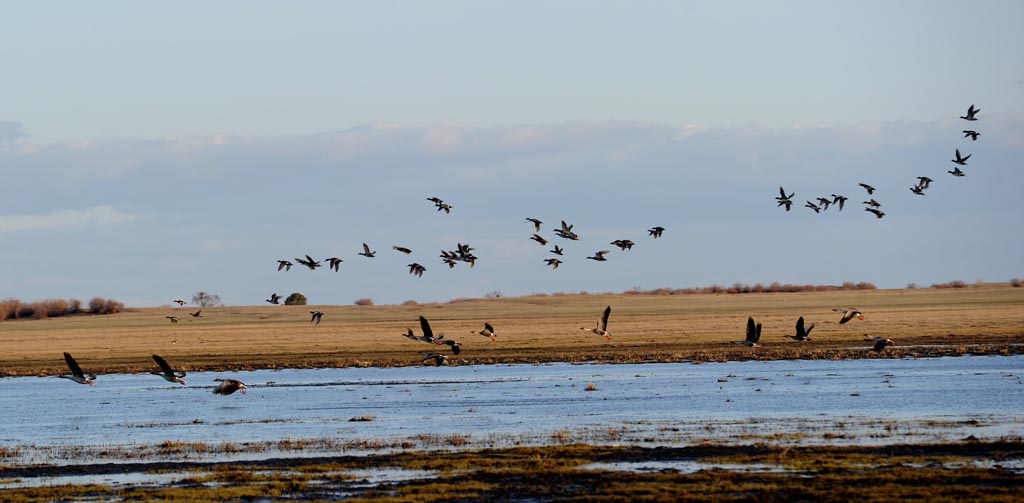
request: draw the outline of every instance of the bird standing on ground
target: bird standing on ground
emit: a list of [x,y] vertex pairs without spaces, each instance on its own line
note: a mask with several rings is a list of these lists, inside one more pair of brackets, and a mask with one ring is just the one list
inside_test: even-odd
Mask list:
[[246,384],[238,380],[232,379],[215,378],[214,381],[221,382],[220,385],[213,389],[212,393],[220,395],[231,395],[237,391],[244,395],[247,393],[248,388]]
[[161,369],[159,372],[155,371],[151,371],[152,374],[157,375],[172,383],[177,383],[182,385],[186,385],[186,381],[182,378],[186,377],[186,372],[174,371],[170,366],[163,358],[153,353],[152,357],[153,359]]
[[833,311],[835,312],[844,313],[840,320],[838,324],[844,324],[848,322],[855,317],[859,320],[864,320],[864,315],[858,310],[854,308],[834,308]]
[[323,312],[318,310],[313,310],[315,311],[310,311],[311,317],[310,322],[314,324],[318,326],[321,321],[324,314]]
[[607,306],[598,320],[595,328],[580,327],[581,330],[589,331],[597,335],[604,336],[607,340],[611,340],[611,333],[607,330],[608,320],[611,310],[610,306]]
[[60,375],[57,377],[68,379],[80,384],[85,384],[90,386],[94,386],[96,377],[94,374],[85,374],[70,353],[64,351],[64,357],[67,365],[71,371],[71,375]]

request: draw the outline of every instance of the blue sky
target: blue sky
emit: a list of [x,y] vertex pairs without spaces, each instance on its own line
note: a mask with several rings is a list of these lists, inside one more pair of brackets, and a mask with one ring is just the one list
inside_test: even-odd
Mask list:
[[[1001,281],[1024,275],[1019,197],[1024,134],[1023,2],[305,2],[301,6],[266,2],[200,2],[0,3],[0,249],[0,297],[38,298],[108,296],[136,305],[160,305],[202,289],[220,294],[229,304],[258,304],[272,292],[302,291],[316,303],[347,304],[362,296],[383,303],[442,300],[488,293],[574,292],[761,282],[835,283],[850,279],[891,287],[956,279]],[[580,242],[561,242],[569,256],[557,272],[544,268],[545,249],[532,242],[527,216],[545,220],[545,236],[564,218],[584,236]],[[799,201],[840,192],[852,198],[844,211],[817,215],[799,206],[788,214],[773,206],[779,184],[796,193]],[[343,257],[342,272],[298,270],[278,273],[275,260],[305,255]],[[476,267],[448,270],[436,255],[468,241],[481,259]],[[878,221],[862,210],[860,180],[876,185],[888,216]],[[598,265],[583,258],[620,237],[639,245]],[[965,122],[957,119],[972,102],[980,107],[977,143],[961,138]],[[946,175],[955,148],[974,154],[962,179]],[[923,174],[937,180],[923,199],[907,189]],[[436,195],[456,205],[451,215],[437,214],[426,198]],[[410,277],[405,266],[415,259],[429,268],[423,278]],[[375,260],[356,256],[364,240],[380,252]],[[654,224],[669,228],[657,242],[645,233]],[[413,257],[399,256],[390,245],[413,247]]]

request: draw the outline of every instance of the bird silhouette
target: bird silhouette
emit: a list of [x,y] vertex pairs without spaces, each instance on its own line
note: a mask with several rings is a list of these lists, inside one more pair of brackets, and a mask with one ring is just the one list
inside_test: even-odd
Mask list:
[[411,249],[399,246],[392,246],[392,249],[400,252],[406,254],[411,254],[412,250]]
[[871,208],[869,207],[864,210],[872,213],[879,219],[883,218],[886,214],[884,212],[875,208]]
[[485,322],[484,327],[481,331],[475,333],[482,336],[487,337],[493,342],[495,341],[496,335],[493,328],[489,323]]
[[343,261],[342,259],[335,257],[331,257],[327,259],[329,269],[333,269],[336,272],[338,272],[340,265]]
[[817,205],[810,201],[806,201],[805,207],[812,209],[816,214],[821,212],[821,210]]
[[755,323],[752,317],[748,317],[745,340],[743,341],[734,341],[735,343],[745,345],[754,348],[761,347],[759,341],[761,334],[762,325],[759,323]]
[[580,327],[581,330],[589,331],[597,335],[604,336],[607,340],[611,340],[612,334],[607,330],[609,317],[611,310],[610,306],[607,306],[598,320],[595,328]]
[[833,311],[835,312],[844,313],[840,320],[838,324],[844,324],[848,322],[855,317],[859,320],[864,320],[864,315],[858,310],[854,308],[834,308]]
[[972,141],[976,141],[978,137],[978,136],[982,135],[979,132],[971,130],[964,130],[962,131],[964,134],[964,138],[970,137]]
[[363,248],[363,252],[359,253],[359,255],[371,258],[375,257],[375,251],[371,251],[369,247],[366,243],[363,243],[362,246]]
[[530,239],[535,241],[539,243],[540,245],[545,246],[548,242],[546,239],[541,236],[537,234],[533,234],[531,238]]
[[231,395],[237,391],[244,395],[247,393],[248,387],[241,381],[233,379],[229,379],[215,378],[214,381],[221,382],[220,385],[213,389],[212,393],[220,395]]
[[552,253],[556,255],[562,256],[564,251],[565,250],[561,248],[556,244],[552,250],[548,250]]
[[181,299],[177,299],[171,302],[177,303],[179,306],[183,306],[186,302],[186,301]]
[[653,238],[656,239],[661,237],[663,233],[666,229],[660,226],[655,226],[648,230],[649,235]]
[[535,232],[540,232],[541,224],[544,223],[540,220],[535,218],[526,218],[525,220],[534,224],[535,230]]
[[585,258],[597,261],[604,261],[608,260],[604,257],[605,254],[610,253],[610,250],[600,250],[596,252],[595,251],[594,256],[587,257]]
[[848,200],[848,198],[842,195],[832,194],[831,195],[833,198],[833,204],[837,206],[839,211],[842,211],[846,200]]
[[310,322],[316,324],[314,325],[319,325],[323,317],[324,313],[318,310],[313,310],[315,311],[310,311],[311,317]]
[[419,352],[425,357],[421,359],[421,363],[432,361],[434,365],[439,367],[447,363],[448,363],[448,356],[439,353],[427,352]]
[[201,317],[201,309],[193,313],[189,313],[193,318],[197,318]]
[[976,108],[972,103],[967,111],[966,116],[959,116],[959,118],[969,121],[977,121],[976,114],[981,110]]
[[272,293],[270,299],[265,299],[266,302],[277,305],[278,304],[280,304],[279,301],[282,297],[282,296],[275,293]]
[[178,322],[178,318],[175,316],[165,316],[165,318],[169,319],[172,324],[176,324]]
[[550,265],[552,269],[557,269],[562,262],[562,261],[556,258],[549,258],[544,260],[549,267]]
[[956,177],[961,177],[965,176],[965,173],[958,167],[954,167],[954,170],[950,171],[946,171]]
[[57,377],[68,379],[80,384],[85,384],[91,386],[95,385],[96,376],[93,374],[85,374],[79,365],[69,352],[64,352],[64,357],[67,365],[72,374],[68,375],[60,375]]
[[304,259],[300,258],[294,258],[298,263],[305,266],[311,270],[315,270],[316,268],[321,267],[320,262],[315,260],[307,254]]
[[285,268],[285,271],[289,271],[293,264],[289,261],[285,260],[278,260],[279,265],[277,269],[279,271],[280,271]]
[[968,156],[962,157],[958,149],[956,149],[955,154],[955,158],[950,161],[959,165],[965,166],[967,165],[966,161],[973,155],[971,154],[966,155]]
[[158,371],[151,371],[152,374],[157,375],[172,383],[177,383],[182,385],[186,385],[184,378],[187,374],[185,372],[173,370],[171,366],[161,357],[153,353],[152,358],[162,370]]
[[424,266],[417,263],[408,264],[409,269],[410,267],[409,273],[417,276],[421,278],[426,269]]
[[876,190],[874,187],[864,183],[859,183],[859,185],[865,189],[867,191],[868,195],[873,195],[874,191]]
[[624,240],[620,239],[615,240],[609,243],[618,247],[623,251],[630,250],[635,243],[633,241],[626,239]]
[[795,335],[785,335],[784,337],[793,339],[799,341],[806,341],[810,340],[809,335],[811,331],[815,325],[812,323],[808,326],[805,327],[805,322],[802,316],[797,320],[795,327],[796,331]]

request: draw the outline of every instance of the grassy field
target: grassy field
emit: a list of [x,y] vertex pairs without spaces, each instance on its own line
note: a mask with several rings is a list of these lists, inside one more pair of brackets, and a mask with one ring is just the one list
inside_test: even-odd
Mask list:
[[[435,332],[462,342],[462,354],[450,361],[455,364],[568,361],[642,362],[647,361],[715,361],[742,359],[897,357],[911,355],[1006,354],[1024,352],[1024,289],[1002,284],[985,284],[954,289],[874,290],[757,294],[634,295],[568,295],[483,299],[415,306],[242,306],[203,309],[200,319],[187,315],[195,308],[144,308],[113,315],[87,315],[39,320],[9,320],[0,323],[0,376],[52,375],[66,371],[61,352],[72,352],[87,372],[139,372],[154,369],[150,355],[157,352],[185,371],[301,367],[389,366],[420,364],[419,350],[452,354],[446,346],[434,346],[401,337],[408,327],[419,333],[418,315],[429,318]],[[747,315],[763,323],[762,348],[753,349],[730,342],[742,340]],[[578,328],[593,327],[606,304],[613,307],[608,329],[614,334],[611,342]],[[815,326],[810,342],[800,343],[782,337],[794,333],[794,322],[800,315]],[[880,353],[869,351],[865,336],[891,337],[897,346]],[[867,319],[839,325],[836,307],[857,307]],[[490,321],[498,335],[496,343],[474,333]],[[315,308],[325,312],[321,325],[311,325],[309,312]],[[181,321],[171,325],[167,315],[177,315]]]

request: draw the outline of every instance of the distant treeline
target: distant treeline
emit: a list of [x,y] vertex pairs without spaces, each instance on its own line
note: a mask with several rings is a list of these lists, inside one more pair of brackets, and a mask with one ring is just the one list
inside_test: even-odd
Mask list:
[[12,319],[40,319],[79,314],[115,314],[124,310],[124,303],[117,301],[95,297],[88,302],[88,309],[83,309],[82,302],[76,299],[48,299],[31,302],[24,302],[18,299],[10,298],[0,301],[0,321]]
[[[856,283],[847,281],[839,285],[818,285],[804,284],[804,285],[774,282],[767,285],[760,283],[751,284],[737,283],[727,286],[719,284],[701,287],[644,289],[637,287],[621,293],[609,292],[599,293],[583,291],[576,293],[559,292],[555,293],[535,293],[526,296],[534,297],[578,295],[674,295],[771,293],[817,292],[828,291],[855,290],[873,290],[878,288],[871,282],[860,282]],[[454,299],[450,302],[456,303],[470,299]]]

